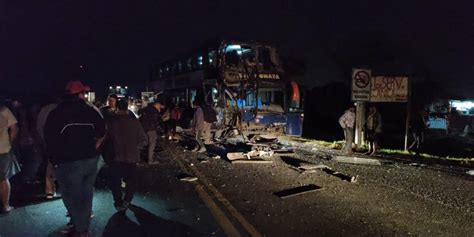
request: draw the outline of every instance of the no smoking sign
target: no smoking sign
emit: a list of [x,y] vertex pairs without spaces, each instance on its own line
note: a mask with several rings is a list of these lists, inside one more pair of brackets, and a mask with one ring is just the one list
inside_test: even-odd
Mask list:
[[371,70],[365,69],[353,69],[352,74],[352,100],[355,101],[369,101],[370,99],[370,92],[371,86],[370,88],[371,76]]

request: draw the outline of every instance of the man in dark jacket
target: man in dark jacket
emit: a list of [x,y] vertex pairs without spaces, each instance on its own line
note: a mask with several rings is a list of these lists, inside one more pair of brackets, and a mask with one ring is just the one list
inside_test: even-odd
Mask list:
[[154,155],[154,151],[156,147],[157,141],[157,128],[161,120],[161,111],[165,108],[159,101],[155,101],[140,111],[140,121],[147,136],[149,145],[148,146],[147,160],[150,165],[159,163],[153,159]]
[[62,102],[49,114],[44,129],[45,141],[55,169],[57,180],[62,189],[63,202],[70,215],[73,226],[70,232],[77,236],[89,236],[90,215],[92,209],[93,187],[97,172],[97,164],[99,154],[97,150],[101,143],[105,134],[105,125],[104,121],[99,113],[85,102],[85,93],[90,89],[79,81],[70,81],[66,86],[66,93],[67,98]]
[[[107,137],[111,143],[114,150],[115,156],[110,165],[111,170],[109,183],[113,194],[115,208],[119,211],[125,211],[132,200],[136,185],[137,177],[136,168],[137,170],[137,164],[140,160],[140,148],[146,146],[147,142],[147,137],[139,121],[135,118],[128,115],[128,103],[124,100],[119,100],[117,104],[118,110],[116,115],[108,123]],[[121,183],[122,179],[126,180],[125,197],[122,193]]]

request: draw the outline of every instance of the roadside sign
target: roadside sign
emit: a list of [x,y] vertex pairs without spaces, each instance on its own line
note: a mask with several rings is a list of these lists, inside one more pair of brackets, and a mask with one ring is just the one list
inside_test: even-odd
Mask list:
[[370,100],[371,90],[371,70],[365,69],[353,69],[352,74],[352,101],[368,101]]
[[372,79],[372,84],[370,94],[370,102],[408,102],[408,77],[394,76],[374,76]]

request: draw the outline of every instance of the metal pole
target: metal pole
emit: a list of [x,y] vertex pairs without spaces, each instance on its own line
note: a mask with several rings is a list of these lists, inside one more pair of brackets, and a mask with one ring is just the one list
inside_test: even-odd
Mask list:
[[411,99],[411,81],[409,77],[408,79],[408,88],[407,109],[406,124],[405,131],[404,150],[407,151],[408,149],[408,139],[409,129],[411,117],[411,108],[412,104]]
[[355,142],[358,148],[360,148],[363,144],[364,142],[363,129],[365,122],[366,118],[365,111],[366,103],[364,102],[360,102],[360,101],[356,103],[356,125],[355,138]]

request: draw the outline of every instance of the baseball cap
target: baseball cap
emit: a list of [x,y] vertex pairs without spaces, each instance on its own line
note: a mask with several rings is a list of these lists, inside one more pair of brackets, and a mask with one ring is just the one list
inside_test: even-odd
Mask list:
[[72,80],[74,81],[70,81],[66,84],[65,91],[68,94],[76,94],[90,91],[90,87],[85,85],[80,81],[76,80]]

